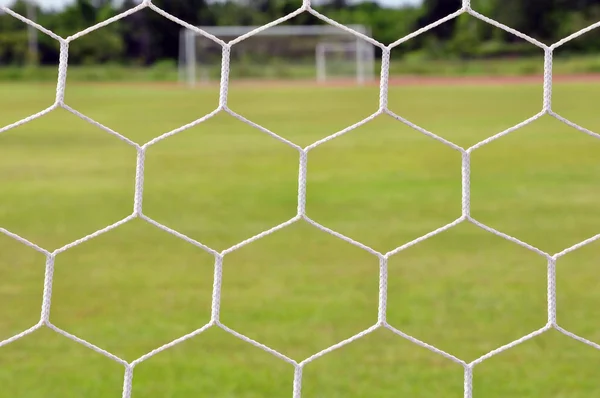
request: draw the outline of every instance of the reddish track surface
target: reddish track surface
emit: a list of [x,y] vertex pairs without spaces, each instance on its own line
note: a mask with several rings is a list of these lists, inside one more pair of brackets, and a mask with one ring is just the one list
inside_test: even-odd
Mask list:
[[[538,75],[530,76],[477,76],[455,77],[426,77],[410,76],[389,78],[390,86],[440,85],[495,85],[518,84],[543,84],[543,76]],[[265,87],[305,87],[309,86],[318,87],[347,87],[356,85],[356,81],[352,79],[344,79],[321,83],[317,83],[313,81],[275,80],[232,80],[232,86],[241,87],[254,87],[258,88]],[[72,82],[73,85],[82,86],[89,85],[142,87],[149,88],[181,88],[182,84],[170,82],[130,82],[90,83]],[[587,75],[553,75],[553,83],[587,83],[600,82],[600,74],[591,74]],[[378,79],[366,84],[370,86],[376,86],[380,83]],[[210,86],[218,86],[218,82],[213,82]]]
[[[442,76],[436,77],[432,76],[422,77],[418,76],[390,77],[389,82],[390,86],[413,85],[476,85],[521,84],[539,84],[543,83],[543,75],[532,75],[530,76],[484,76],[446,77]],[[309,85],[318,86],[352,86],[356,85],[356,79],[344,79],[321,83],[317,83],[313,81],[238,81],[231,83],[240,86],[244,85],[259,86],[305,86]],[[562,82],[600,82],[600,74],[591,74],[587,75],[559,75],[553,76],[553,82],[559,83]],[[379,79],[369,82],[368,85],[379,85]]]
[[[395,85],[408,85],[412,84],[421,85],[425,84],[438,85],[475,84],[532,84],[543,83],[543,75],[533,75],[531,76],[482,76],[460,77],[412,77],[402,78],[402,77],[390,79],[390,84]],[[563,82],[600,82],[600,74],[592,74],[588,75],[557,75],[553,76],[553,81],[558,83]]]

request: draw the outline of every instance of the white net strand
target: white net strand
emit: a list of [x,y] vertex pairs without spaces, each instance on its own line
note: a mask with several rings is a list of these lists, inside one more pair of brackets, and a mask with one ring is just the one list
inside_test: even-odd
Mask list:
[[41,321],[44,324],[49,324],[52,292],[53,279],[54,271],[54,265],[55,255],[48,255],[46,261],[43,294],[42,300]]
[[[129,145],[134,147],[139,150],[140,146],[136,143],[126,137],[122,135],[94,120],[74,109],[68,105],[61,103],[60,107],[64,109],[85,121],[92,124],[97,127],[116,137]],[[64,97],[64,86],[62,91],[61,89],[61,102]]]
[[388,260],[385,256],[381,256],[379,260],[380,264],[379,287],[378,315],[377,326],[384,325],[387,321],[387,297],[388,275]]
[[[597,134],[576,124],[557,114],[551,108],[552,84],[552,56],[555,48],[599,26],[600,22],[581,30],[550,46],[545,45],[529,36],[510,28],[473,10],[469,0],[464,0],[461,9],[388,45],[379,42],[336,22],[313,9],[310,0],[305,0],[299,9],[227,43],[171,15],[154,5],[151,0],[144,0],[140,5],[64,39],[56,34],[3,6],[1,10],[46,34],[60,43],[60,57],[55,103],[50,107],[0,129],[1,133],[29,122],[61,107],[78,117],[136,148],[137,154],[133,213],[119,221],[53,251],[47,250],[12,232],[0,227],[1,233],[46,255],[46,264],[40,321],[34,326],[0,342],[1,348],[43,327],[47,327],[60,334],[123,365],[125,369],[122,398],[130,398],[135,366],[157,354],[198,335],[212,327],[216,327],[285,361],[294,367],[292,393],[294,398],[301,398],[302,372],[305,365],[380,328],[386,328],[401,337],[448,359],[464,367],[464,398],[473,397],[473,370],[476,365],[497,354],[548,331],[552,328],[573,339],[599,350],[600,345],[569,332],[558,325],[556,315],[556,263],[559,258],[600,238],[599,234],[552,255],[514,237],[501,232],[470,217],[470,154],[475,150],[530,123],[546,114],[594,138],[600,138]],[[128,222],[138,218],[213,255],[215,259],[211,317],[210,321],[202,327],[159,347],[129,363],[109,352],[63,330],[50,322],[54,260],[59,254]],[[541,328],[493,350],[469,363],[399,330],[388,323],[386,318],[387,298],[387,262],[390,257],[404,250],[465,221],[493,234],[536,253],[548,260],[547,283],[548,323]],[[366,251],[378,258],[380,266],[377,319],[374,325],[299,362],[292,359],[267,346],[220,323],[220,311],[223,263],[226,255],[265,236],[299,221],[304,221],[319,229]],[[223,110],[244,123],[299,151],[298,194],[297,214],[293,218],[219,252],[144,215],[142,211],[145,152],[147,148],[166,138],[208,120]],[[305,212],[308,151],[359,127],[384,113],[439,142],[460,152],[462,157],[461,172],[462,197],[461,216],[452,222],[383,254],[351,238],[318,223],[307,216]],[[70,42],[147,7],[162,16],[215,42],[223,47],[219,104],[217,109],[193,122],[154,138],[142,146],[68,106],[64,102],[68,64],[68,47]],[[388,103],[390,53],[393,48],[463,13],[467,13],[483,21],[530,42],[544,50],[543,109],[532,117],[482,141],[465,150],[461,147],[426,130],[389,110]],[[380,78],[379,110],[368,117],[344,129],[303,148],[227,108],[229,81],[229,55],[232,46],[266,29],[286,21],[303,12],[308,12],[330,25],[340,28],[382,49],[382,64]]]
[[547,113],[550,112],[551,107],[552,87],[552,69],[553,51],[549,47],[544,50],[544,70],[543,93],[543,112]]
[[461,168],[462,189],[461,194],[461,207],[462,217],[466,218],[470,218],[470,163],[471,159],[470,157],[470,153],[466,151],[462,153]]
[[58,80],[56,92],[55,106],[64,106],[64,101],[66,86],[68,64],[69,44],[70,43],[61,38],[60,41],[59,66],[58,69]]
[[388,104],[389,75],[390,62],[391,54],[391,50],[385,47],[382,51],[381,67],[380,78],[380,86],[379,107],[379,111],[387,110]]
[[141,146],[144,150],[153,145],[169,137],[179,133],[193,127],[210,119],[218,114],[222,110],[221,106],[210,113],[196,120],[185,125],[163,134],[149,141]]
[[556,258],[552,258],[548,259],[547,274],[547,287],[548,325],[552,327],[557,326],[556,301]]

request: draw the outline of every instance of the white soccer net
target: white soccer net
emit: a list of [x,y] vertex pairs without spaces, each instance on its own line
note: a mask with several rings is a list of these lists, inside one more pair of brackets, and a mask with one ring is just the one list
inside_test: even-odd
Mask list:
[[[280,24],[263,31],[259,26],[234,26],[200,27],[198,29],[224,41],[234,41],[235,45],[230,48],[229,69],[230,79],[295,80],[316,80],[320,81],[346,79],[351,79],[360,84],[375,78],[375,46],[354,35],[348,30],[329,25],[315,25],[299,26]],[[195,30],[184,28],[180,34],[179,61],[179,75],[180,81],[192,87],[199,83],[218,82],[220,78],[222,55],[222,49],[219,43]],[[365,36],[370,36],[370,29],[362,25],[350,25],[346,27]],[[240,36],[246,39],[239,41]]]
[[[226,42],[165,12],[152,4],[151,0],[145,0],[139,6],[69,37],[63,38],[3,6],[1,10],[49,35],[59,42],[61,51],[56,99],[52,106],[13,124],[0,128],[1,133],[40,117],[60,107],[116,136],[137,149],[137,167],[132,214],[120,221],[57,249],[43,248],[1,227],[0,232],[44,254],[46,258],[45,280],[40,321],[27,330],[0,342],[0,347],[7,345],[41,328],[46,327],[119,363],[124,367],[123,398],[131,397],[134,368],[147,359],[211,328],[219,328],[293,365],[295,370],[292,391],[293,397],[300,398],[303,369],[307,364],[380,328],[388,329],[397,335],[461,365],[464,369],[464,397],[473,397],[472,375],[477,365],[497,354],[552,329],[599,350],[600,345],[569,332],[558,325],[556,317],[556,263],[564,255],[599,239],[597,235],[555,254],[547,253],[527,243],[489,227],[472,218],[470,214],[470,158],[473,151],[534,121],[544,115],[549,115],[566,124],[596,138],[600,136],[573,123],[554,112],[551,107],[552,77],[552,55],[556,48],[598,26],[600,22],[578,32],[550,46],[544,44],[526,35],[488,18],[472,9],[469,0],[463,0],[463,8],[420,30],[386,45],[336,22],[312,9],[310,0],[304,0],[303,5],[294,12],[231,41]],[[126,361],[99,347],[53,325],[50,319],[53,274],[55,258],[64,252],[134,219],[140,218],[213,255],[215,260],[215,277],[211,320],[203,327],[154,350],[131,362]],[[431,237],[455,226],[460,223],[469,223],[527,249],[547,260],[547,323],[531,333],[492,351],[471,362],[467,362],[402,332],[386,321],[387,292],[387,264],[390,257]],[[373,326],[351,337],[302,360],[292,359],[224,325],[220,320],[221,284],[222,266],[228,254],[263,237],[302,220],[317,228],[364,250],[380,260],[380,282],[378,320]],[[221,112],[227,113],[297,150],[299,159],[298,214],[288,221],[219,252],[155,221],[143,214],[142,206],[145,152],[149,147],[166,138],[205,121]],[[364,124],[382,114],[386,114],[462,154],[462,215],[451,223],[430,232],[387,253],[382,253],[313,221],[305,213],[306,195],[307,155],[311,150]],[[64,103],[64,91],[66,83],[68,46],[70,42],[144,8],[148,8],[214,42],[222,54],[220,103],[215,110],[192,123],[162,135],[144,144],[136,143],[73,109]],[[424,129],[393,113],[388,107],[388,83],[390,52],[396,46],[463,13],[468,14],[526,40],[545,51],[543,105],[539,113],[508,129],[467,148],[463,148]],[[230,62],[232,47],[303,12],[311,13],[331,26],[342,30],[379,48],[382,53],[379,109],[372,115],[357,123],[303,148],[240,116],[227,107],[228,88],[230,81]]]

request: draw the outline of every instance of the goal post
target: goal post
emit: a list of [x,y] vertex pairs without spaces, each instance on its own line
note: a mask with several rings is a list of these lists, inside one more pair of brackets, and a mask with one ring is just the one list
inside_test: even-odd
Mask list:
[[318,43],[315,50],[316,70],[317,82],[324,82],[335,79],[337,77],[349,77],[353,74],[358,84],[364,84],[368,79],[374,75],[374,62],[372,49],[364,45],[363,40],[357,39],[358,40],[347,42],[332,42],[326,41]]
[[[306,26],[278,25],[262,31],[234,45],[231,50],[231,63],[230,76],[231,80],[242,79],[265,79],[278,80],[309,79],[321,82],[325,82],[341,78],[354,80],[356,84],[363,84],[375,77],[375,46],[344,30],[330,25],[310,25]],[[179,52],[179,81],[193,88],[198,84],[218,81],[221,62],[221,49],[218,44],[191,30],[185,28],[181,30]],[[258,28],[254,26],[202,26],[198,28],[227,42]],[[368,36],[372,33],[369,28],[363,25],[347,25],[350,29]]]

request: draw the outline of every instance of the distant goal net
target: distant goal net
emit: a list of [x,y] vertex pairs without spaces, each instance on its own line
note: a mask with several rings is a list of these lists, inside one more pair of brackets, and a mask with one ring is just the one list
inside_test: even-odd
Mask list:
[[[329,82],[343,80],[360,84],[367,82],[375,77],[375,46],[346,31],[330,25],[314,25],[304,26],[278,25],[262,31],[234,45],[231,50],[230,80],[311,80],[321,82]],[[222,48],[216,43],[189,29],[183,29],[180,36],[179,63],[179,81],[190,86],[220,81]],[[258,28],[254,26],[221,26],[217,27],[199,27],[203,30],[227,42]],[[371,34],[370,29],[362,25],[349,25],[348,27],[367,36]]]

